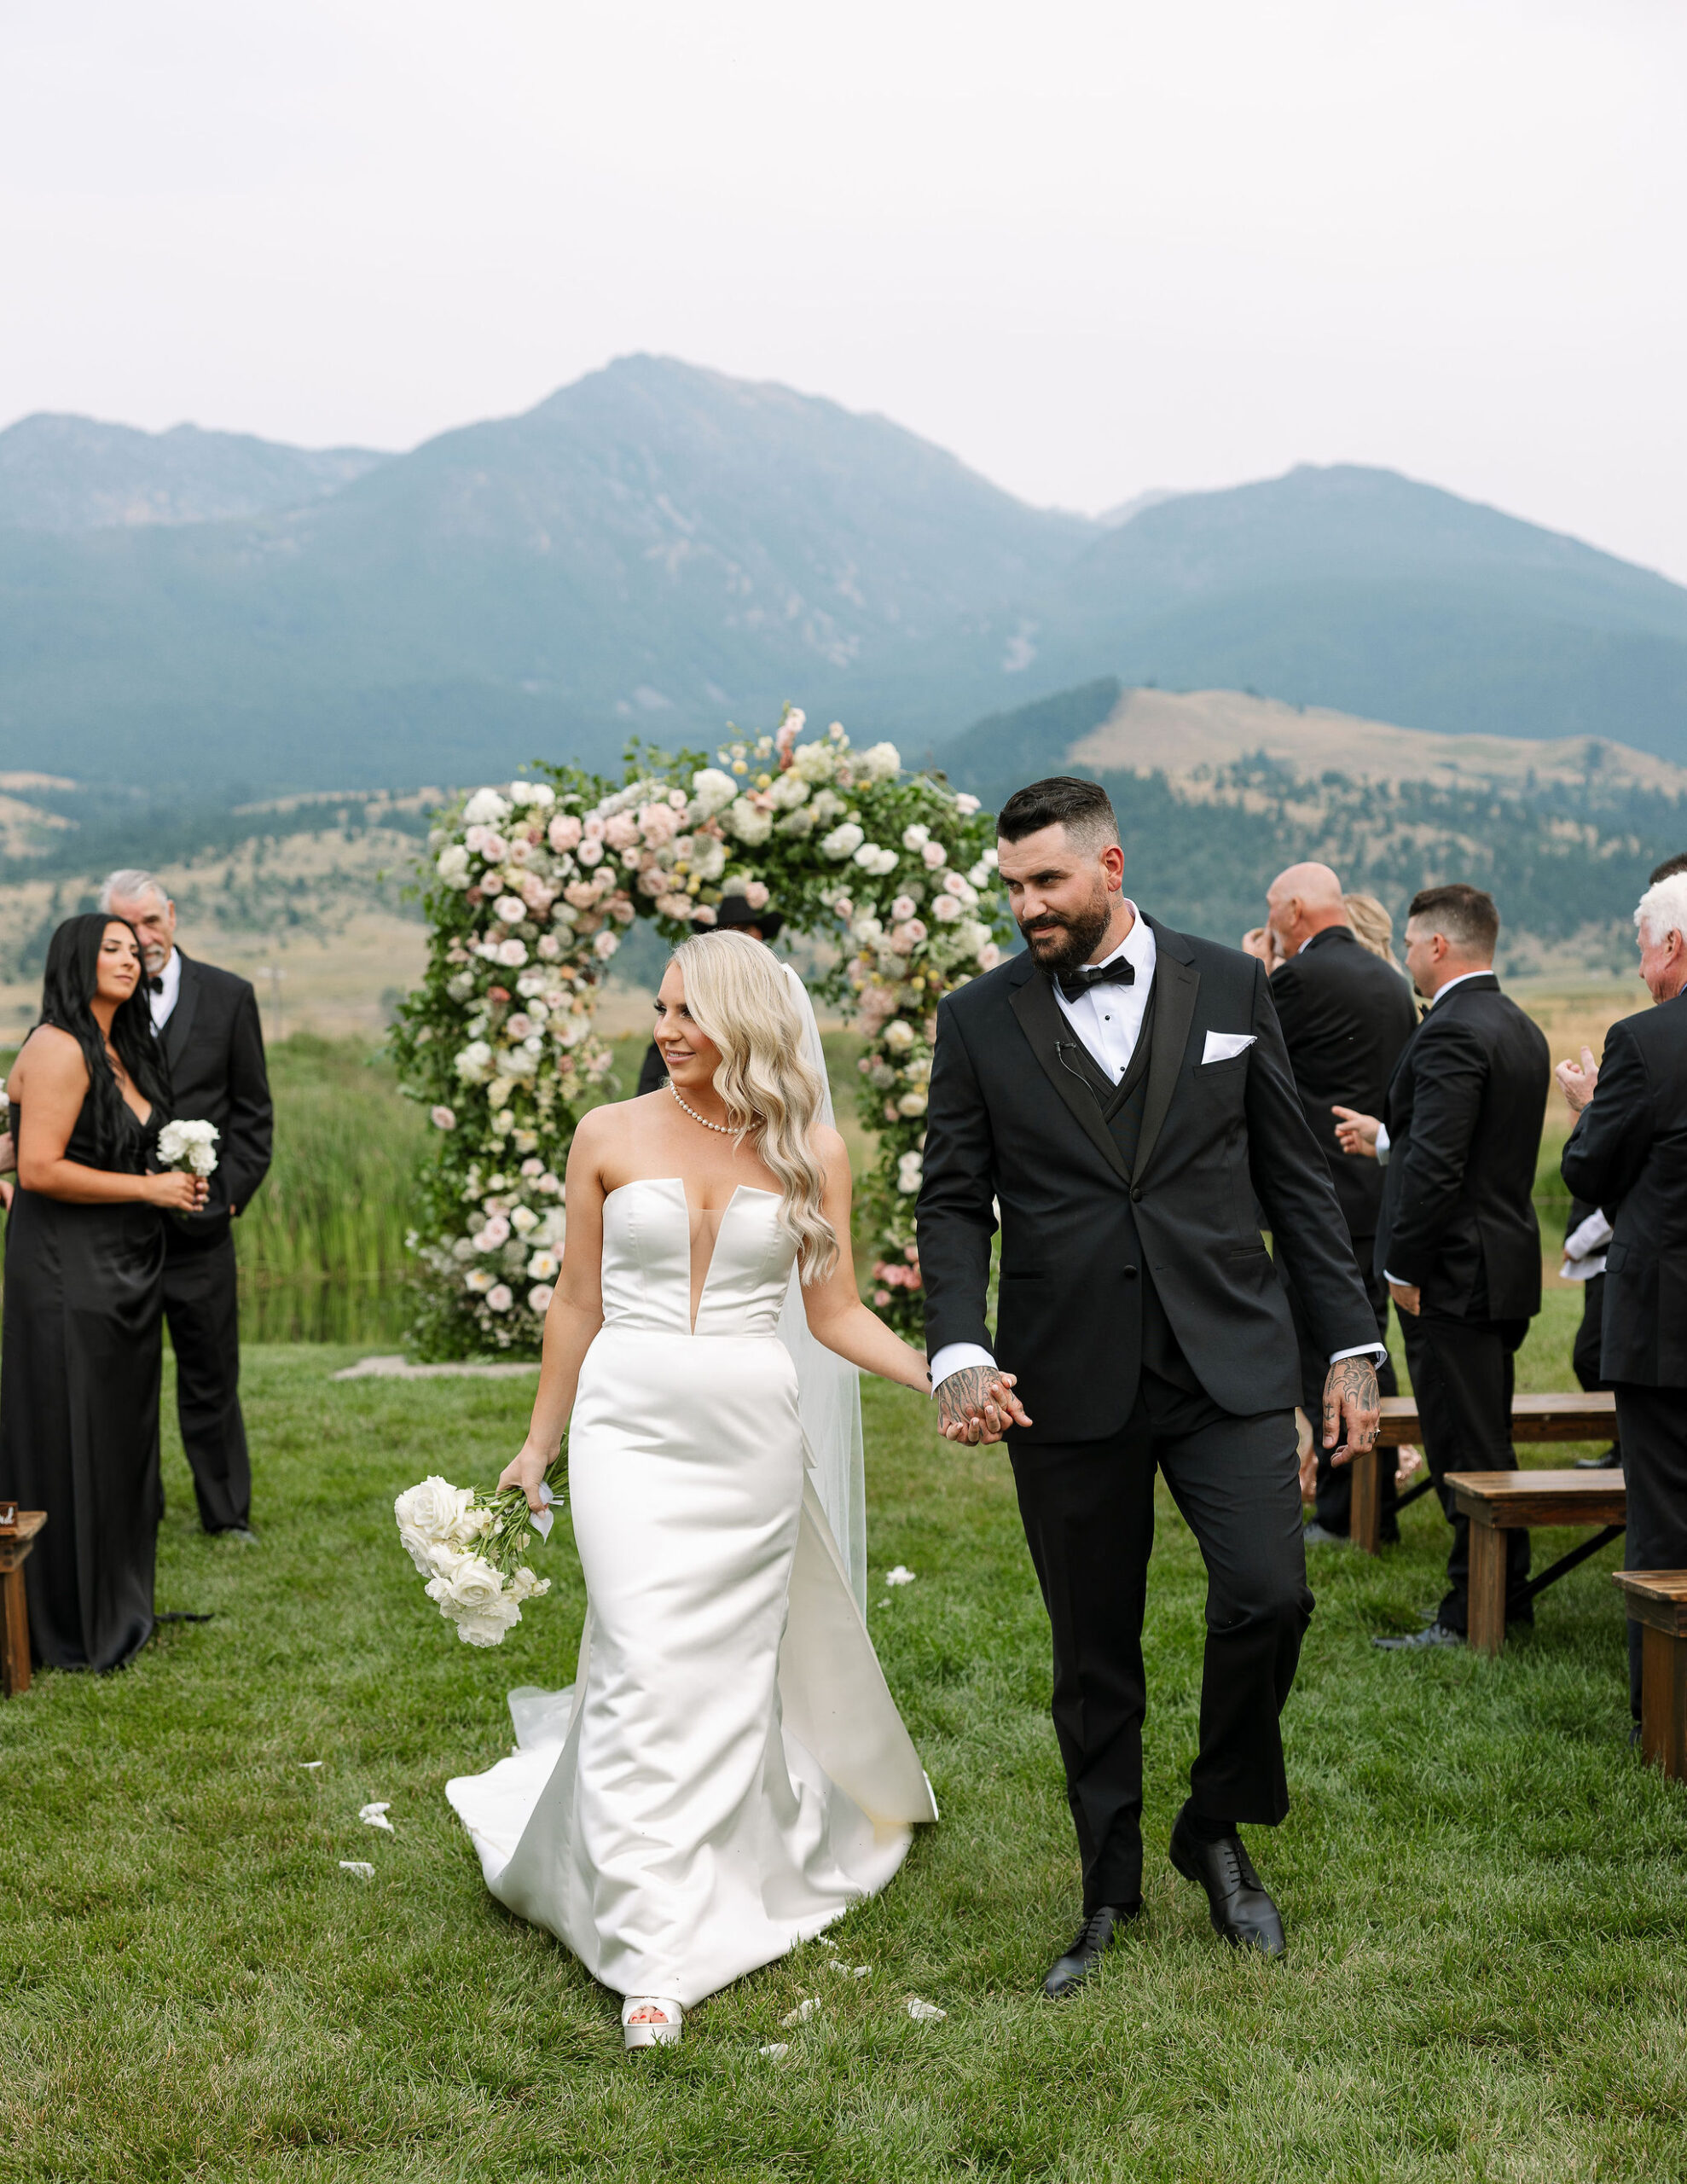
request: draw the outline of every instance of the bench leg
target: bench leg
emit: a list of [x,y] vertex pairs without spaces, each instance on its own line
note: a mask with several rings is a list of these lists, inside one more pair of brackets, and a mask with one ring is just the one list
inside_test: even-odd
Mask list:
[[1351,1458],[1350,1519],[1350,1537],[1354,1546],[1370,1555],[1378,1554],[1380,1544],[1380,1490],[1379,1463],[1383,1452],[1375,1449]]
[[1642,1702],[1641,1745],[1645,1760],[1661,1766],[1667,1778],[1687,1781],[1687,1639],[1645,1624],[1642,1631]]
[[1500,1528],[1473,1519],[1470,1528],[1470,1557],[1468,1643],[1472,1647],[1492,1656],[1500,1653],[1504,1641],[1506,1577],[1506,1536]]
[[7,1570],[0,1578],[0,1694],[9,1698],[28,1691],[32,1681],[27,1613],[23,1569],[20,1565]]

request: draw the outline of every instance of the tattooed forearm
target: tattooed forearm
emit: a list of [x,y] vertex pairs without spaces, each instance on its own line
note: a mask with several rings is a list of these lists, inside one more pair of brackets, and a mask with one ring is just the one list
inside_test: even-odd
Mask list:
[[1339,1457],[1368,1452],[1376,1443],[1379,1425],[1380,1399],[1375,1363],[1370,1356],[1358,1356],[1338,1360],[1330,1368],[1322,1397],[1323,1445]]

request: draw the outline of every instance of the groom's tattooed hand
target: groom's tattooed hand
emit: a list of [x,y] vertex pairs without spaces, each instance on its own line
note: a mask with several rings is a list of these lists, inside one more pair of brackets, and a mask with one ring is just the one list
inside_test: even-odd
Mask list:
[[1030,1421],[1012,1391],[1013,1376],[988,1367],[967,1367],[949,1374],[937,1391],[941,1429],[946,1438],[973,1444],[1000,1440],[1011,1425],[1029,1425]]
[[1323,1444],[1337,1465],[1349,1460],[1353,1455],[1369,1452],[1376,1444],[1380,1420],[1380,1398],[1374,1361],[1365,1355],[1338,1359],[1330,1368],[1322,1397]]

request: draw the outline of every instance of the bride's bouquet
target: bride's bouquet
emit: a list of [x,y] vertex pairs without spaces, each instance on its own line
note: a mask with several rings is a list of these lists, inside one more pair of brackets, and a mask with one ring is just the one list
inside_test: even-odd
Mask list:
[[519,1487],[482,1494],[452,1485],[440,1476],[431,1477],[396,1498],[394,1510],[401,1541],[442,1616],[455,1623],[462,1642],[484,1647],[496,1646],[520,1618],[521,1605],[549,1591],[550,1580],[538,1578],[525,1561],[533,1537],[548,1538],[555,1507],[562,1505],[561,1472],[564,1459],[558,1455],[540,1489],[546,1507],[536,1516]]

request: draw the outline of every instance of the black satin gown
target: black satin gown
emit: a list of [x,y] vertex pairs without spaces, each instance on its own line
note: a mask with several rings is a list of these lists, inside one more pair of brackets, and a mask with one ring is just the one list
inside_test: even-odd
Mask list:
[[[5,1238],[3,1325],[0,1331],[0,1496],[49,1513],[25,1567],[32,1657],[39,1665],[106,1671],[125,1664],[152,1635],[156,1538],[162,1507],[159,1447],[162,1296],[167,1216],[146,1203],[71,1205],[17,1187]],[[126,1106],[118,1146],[102,1155],[97,1146],[89,1095],[66,1148],[67,1159],[113,1172],[146,1173],[161,1116],[154,1109],[143,1125]]]

